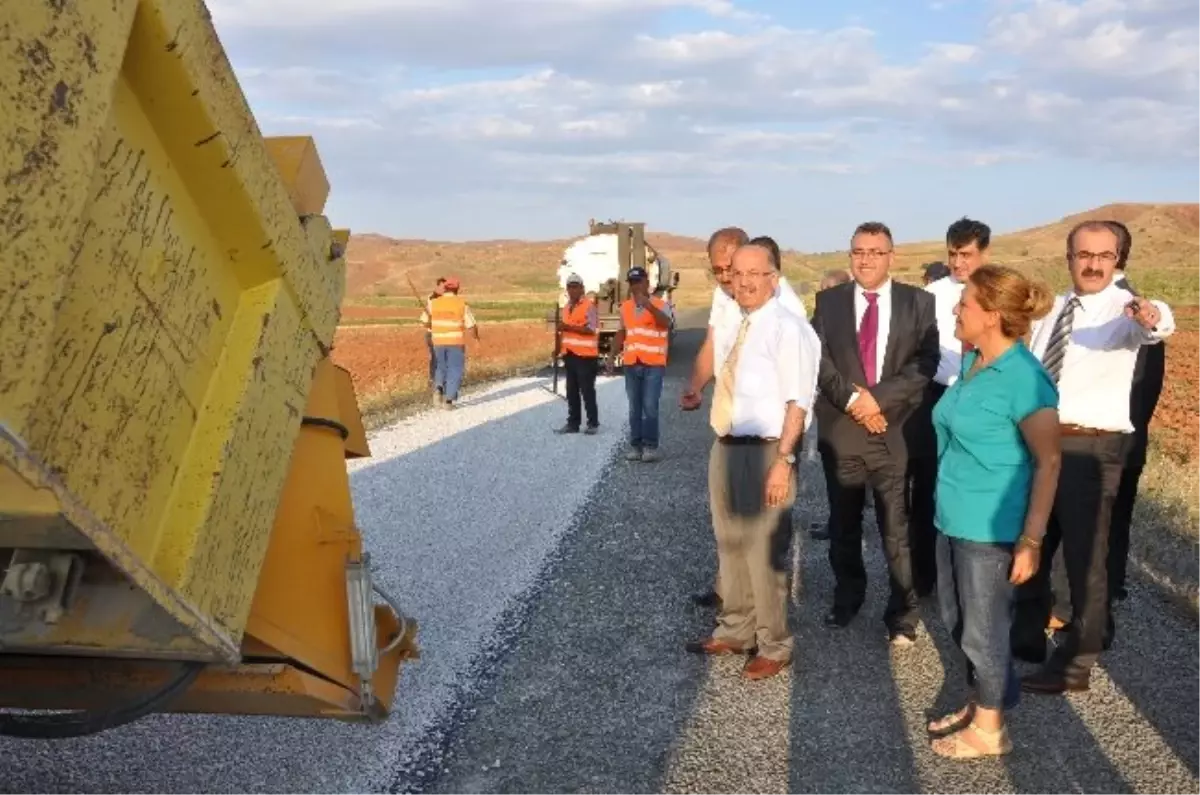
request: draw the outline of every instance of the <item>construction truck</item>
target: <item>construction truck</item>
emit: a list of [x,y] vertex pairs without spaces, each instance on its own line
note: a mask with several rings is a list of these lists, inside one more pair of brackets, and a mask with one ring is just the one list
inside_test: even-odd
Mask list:
[[0,250],[0,710],[0,735],[52,738],[91,734],[159,711],[321,717],[376,722],[389,715],[402,662],[417,657],[416,625],[379,587],[354,518],[345,460],[370,454],[349,374],[329,360],[345,285],[346,230],[334,230],[322,214],[330,186],[311,138],[263,139],[201,0],[106,0],[102,2],[6,2],[0,10],[5,60],[3,246]]
[[[672,272],[669,261],[646,240],[645,223],[618,221],[598,222],[589,220],[589,234],[571,243],[564,252],[558,268],[559,295],[556,309],[547,313],[547,323],[554,323],[558,311],[567,304],[566,281],[572,273],[583,278],[585,294],[597,302],[599,321],[599,350],[601,358],[609,355],[621,323],[620,306],[629,296],[626,278],[630,268],[638,267],[646,269],[652,294],[672,303],[672,294],[679,284],[679,272]],[[560,355],[557,343],[552,358],[552,365],[557,368]],[[622,365],[619,350],[614,358],[616,366]],[[673,340],[675,328],[673,323],[669,333]]]

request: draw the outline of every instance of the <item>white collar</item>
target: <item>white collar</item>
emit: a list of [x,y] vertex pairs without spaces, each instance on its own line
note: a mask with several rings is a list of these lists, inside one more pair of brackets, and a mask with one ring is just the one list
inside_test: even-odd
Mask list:
[[1070,302],[1073,298],[1078,300],[1079,306],[1086,312],[1093,310],[1097,307],[1108,303],[1111,299],[1113,294],[1122,288],[1117,287],[1114,277],[1114,281],[1110,282],[1108,286],[1096,293],[1085,295],[1080,295],[1072,288],[1065,296],[1065,302]]
[[[890,275],[887,280],[874,290],[869,292],[873,292],[882,297],[890,295],[892,280]],[[868,291],[855,281],[855,287],[856,295],[864,296]]]

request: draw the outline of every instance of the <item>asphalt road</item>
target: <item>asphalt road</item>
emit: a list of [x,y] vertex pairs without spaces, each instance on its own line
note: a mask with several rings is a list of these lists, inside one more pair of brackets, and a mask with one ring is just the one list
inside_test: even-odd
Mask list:
[[683,413],[675,408],[698,332],[682,332],[663,401],[663,461],[653,464],[616,464],[598,483],[524,620],[524,626],[466,721],[455,733],[433,790],[440,792],[705,792],[766,791],[821,792],[1197,792],[1198,637],[1195,623],[1167,608],[1150,585],[1137,584],[1119,614],[1119,641],[1105,657],[1089,692],[1065,697],[1028,696],[1009,718],[1016,751],[1005,759],[958,762],[940,759],[929,750],[923,727],[929,708],[957,706],[963,674],[931,602],[924,605],[924,627],[916,647],[891,652],[881,622],[886,582],[877,535],[867,534],[871,592],[865,609],[848,629],[832,633],[820,624],[833,586],[824,544],[810,540],[805,528],[826,515],[819,465],[805,462],[796,513],[799,589],[790,616],[797,637],[791,671],[763,683],[746,683],[732,658],[709,661],[683,652],[684,642],[708,634],[713,615],[690,605],[687,596],[710,585],[716,562],[706,495],[707,452],[712,442],[706,412]]

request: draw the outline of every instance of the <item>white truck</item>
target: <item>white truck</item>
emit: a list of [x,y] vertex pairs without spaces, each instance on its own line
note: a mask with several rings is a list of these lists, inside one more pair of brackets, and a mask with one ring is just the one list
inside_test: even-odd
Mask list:
[[[645,240],[645,224],[624,221],[599,223],[593,220],[589,222],[589,234],[569,245],[565,250],[558,268],[559,309],[567,303],[566,281],[573,272],[583,278],[585,293],[597,302],[600,327],[599,351],[602,357],[607,356],[620,325],[620,305],[628,297],[627,272],[634,267],[642,267],[647,271],[652,293],[672,304],[672,294],[679,282],[679,273],[672,273],[669,262]],[[556,341],[553,363],[557,370],[559,347]],[[621,366],[621,358],[618,353],[615,364]],[[672,339],[675,331],[673,324],[671,330]]]

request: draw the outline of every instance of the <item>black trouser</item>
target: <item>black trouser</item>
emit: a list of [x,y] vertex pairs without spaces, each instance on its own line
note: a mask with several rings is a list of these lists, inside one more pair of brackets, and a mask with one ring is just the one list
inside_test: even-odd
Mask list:
[[1052,604],[1050,574],[1056,551],[1061,543],[1072,608],[1072,620],[1064,642],[1047,662],[1047,667],[1070,678],[1087,676],[1101,651],[1108,614],[1107,581],[1107,551],[1112,505],[1118,489],[1126,443],[1123,434],[1074,435],[1064,432],[1062,439],[1062,463],[1055,500],[1043,545],[1039,570],[1020,590],[1024,592],[1017,604],[1017,614],[1013,630],[1014,644],[1035,643],[1042,638],[1050,616]]
[[1139,481],[1145,464],[1148,442],[1148,436],[1144,429],[1139,429],[1128,441],[1128,449],[1116,497],[1113,504],[1107,565],[1110,596],[1114,594],[1123,594],[1125,590],[1127,564],[1130,541],[1130,531],[1133,512],[1137,497]]
[[567,353],[562,356],[566,379],[566,394],[568,406],[568,426],[576,429],[580,427],[581,417],[581,396],[583,406],[586,410],[588,427],[598,427],[598,412],[596,398],[597,357],[580,357],[573,353]]
[[869,439],[866,448],[858,455],[839,454],[823,441],[821,450],[826,476],[832,485],[830,489],[831,500],[829,561],[835,576],[834,610],[858,611],[865,599],[867,578],[862,555],[862,520],[867,486],[872,487],[876,515],[889,572],[890,594],[884,619],[891,630],[915,630],[918,619],[917,598],[914,590],[908,531],[908,517],[905,503],[907,460],[891,454],[884,439]]
[[[908,463],[907,493],[909,520],[909,543],[911,552],[914,587],[918,595],[926,595],[932,592],[938,581],[937,570],[937,529],[935,523],[935,496],[938,468],[936,439],[931,422],[919,425],[920,433],[927,434],[929,438],[909,439],[910,459]],[[946,387],[934,381],[928,386],[927,405],[921,409],[931,416],[933,408],[946,391]]]

